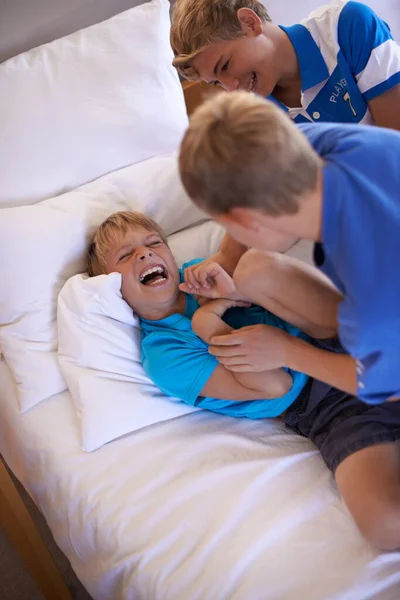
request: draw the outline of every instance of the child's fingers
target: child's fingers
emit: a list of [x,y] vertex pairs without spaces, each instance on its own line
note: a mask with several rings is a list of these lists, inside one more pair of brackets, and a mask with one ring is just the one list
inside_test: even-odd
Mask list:
[[193,287],[192,274],[192,270],[191,268],[187,268],[184,272],[184,279],[187,286],[192,288]]
[[209,274],[209,270],[207,268],[203,268],[203,269],[200,268],[196,270],[194,274],[196,278],[198,283],[203,287],[207,289],[211,288],[208,278]]
[[195,270],[195,275],[197,279],[202,286],[206,288],[210,288],[216,281],[219,276],[224,272],[222,268],[219,264],[212,262],[200,264],[197,270]]
[[190,267],[185,270],[184,275],[185,282],[188,286],[190,289],[190,291],[196,290],[200,287],[194,274],[194,269]]
[[215,299],[215,291],[199,286],[196,290],[185,282],[180,284],[179,283],[179,287],[180,291],[197,296],[203,297],[209,299]]
[[181,283],[179,286],[179,290],[183,292],[188,294],[192,294],[193,292],[194,291],[192,287],[185,283]]
[[[232,356],[243,355],[243,350],[242,352],[241,346],[243,342],[243,338],[241,334],[241,328],[232,333],[223,335],[215,336],[211,338],[211,344],[208,350],[211,354],[215,354],[217,356]],[[229,347],[225,351],[221,350],[220,346]]]

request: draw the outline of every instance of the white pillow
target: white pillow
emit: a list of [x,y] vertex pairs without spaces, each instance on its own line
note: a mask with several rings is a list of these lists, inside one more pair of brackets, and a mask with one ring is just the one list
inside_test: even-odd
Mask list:
[[165,398],[146,376],[142,368],[140,350],[141,331],[138,325],[138,320],[122,298],[120,292],[121,278],[119,274],[114,274],[92,278],[82,275],[73,276],[65,285],[59,297],[58,304],[59,359],[62,371],[72,395],[81,426],[82,449],[89,452],[118,437],[146,426],[197,410],[181,402]]
[[[140,346],[141,336],[138,319],[120,295],[121,275],[115,273],[88,279],[87,275],[76,275],[67,282],[59,295],[57,317],[59,341],[59,359],[62,371],[70,389],[80,421],[83,451],[91,451],[116,438],[147,426],[192,412],[196,409],[176,399],[165,397],[147,377],[142,367]],[[179,265],[194,258],[207,256],[217,250],[224,232],[220,226],[211,221],[169,237],[169,243]]]
[[118,210],[140,210],[154,217],[166,231],[167,235],[203,221],[206,217],[188,199],[180,183],[176,155],[151,159],[105,176],[76,190],[53,199],[29,206],[0,210],[0,237],[2,248],[0,255],[0,348],[13,374],[18,388],[20,408],[25,411],[47,397],[67,389],[56,358],[57,339],[55,322],[57,296],[68,277],[85,271],[87,245],[97,226],[111,213]]
[[122,167],[176,150],[187,124],[187,118],[183,93],[176,71],[172,66],[172,52],[169,42],[169,1],[154,0],[117,15],[108,20],[15,57],[0,65],[0,129],[1,149],[0,172],[0,206],[14,206],[33,203],[60,194]]

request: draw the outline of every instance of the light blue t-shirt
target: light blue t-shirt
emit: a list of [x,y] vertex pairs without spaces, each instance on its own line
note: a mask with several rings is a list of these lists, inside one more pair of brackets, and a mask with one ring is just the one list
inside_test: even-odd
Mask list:
[[357,360],[358,396],[367,403],[378,404],[393,396],[400,397],[400,132],[376,127],[330,124],[302,124],[298,126],[325,162],[323,169],[323,208],[322,243],[315,246],[314,259],[317,265],[333,282],[344,296],[338,312],[340,341],[345,349]]
[[[219,363],[208,351],[208,345],[192,331],[191,322],[194,312],[200,307],[194,297],[186,294],[185,315],[175,314],[160,320],[151,320],[141,319],[142,335],[142,359],[144,368],[148,376],[166,395],[180,399],[188,404],[235,417],[247,417],[253,419],[259,419],[278,416],[292,404],[304,387],[308,379],[307,375],[289,370],[293,380],[292,389],[284,396],[274,399],[247,401],[241,402],[198,396]],[[296,328],[256,305],[248,308],[233,308],[226,312],[224,319],[233,329],[258,324],[265,324],[283,329],[292,335],[306,339],[308,338]],[[182,282],[184,269],[199,260],[184,264],[179,273]]]
[[331,3],[317,9],[299,24],[283,28],[293,46],[298,58],[302,87],[301,108],[288,108],[271,96],[269,98],[286,111],[291,118],[297,122],[333,122],[373,124],[374,120],[368,106],[369,101],[389,90],[400,83],[400,47],[393,39],[388,25],[378,17],[371,8],[360,2],[349,1]]

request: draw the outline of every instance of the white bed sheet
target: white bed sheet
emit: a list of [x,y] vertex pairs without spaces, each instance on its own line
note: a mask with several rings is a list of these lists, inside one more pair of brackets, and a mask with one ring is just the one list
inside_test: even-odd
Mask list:
[[288,432],[279,421],[253,422],[199,412],[129,435],[91,454],[86,454],[80,450],[78,429],[69,392],[50,398],[23,415],[18,413],[14,385],[4,361],[0,365],[0,450],[13,471],[29,491],[44,514],[58,544],[70,560],[75,571],[95,600],[294,600],[398,600],[400,596],[400,553],[379,554],[361,538],[339,496],[330,473],[309,441]]

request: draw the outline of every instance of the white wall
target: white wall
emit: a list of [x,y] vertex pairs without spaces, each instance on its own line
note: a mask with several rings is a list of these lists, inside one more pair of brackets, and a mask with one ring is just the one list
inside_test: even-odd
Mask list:
[[[329,1],[319,0],[261,0],[267,8],[274,22],[284,25],[288,25],[296,23],[306,16],[314,9],[324,4],[329,4]],[[394,38],[400,43],[400,0],[365,0],[363,3],[369,6],[382,18],[390,25]],[[334,4],[335,0],[331,0]]]

